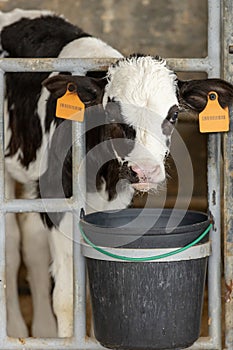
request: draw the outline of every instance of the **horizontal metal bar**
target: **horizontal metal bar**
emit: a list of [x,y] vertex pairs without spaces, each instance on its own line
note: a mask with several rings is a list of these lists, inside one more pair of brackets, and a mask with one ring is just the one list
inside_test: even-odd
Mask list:
[[40,58],[4,58],[0,60],[0,69],[6,72],[39,72],[62,71],[68,71],[73,72],[77,71],[78,66],[78,71],[83,70],[84,72],[88,70],[107,69],[108,66],[116,61],[116,59],[86,58]]
[[6,337],[5,340],[0,342],[0,350],[24,350],[28,349],[33,350],[55,350],[53,349],[60,350],[105,350],[98,342],[93,339],[86,337],[83,343],[79,338],[78,343],[75,338],[16,338],[10,338]]
[[79,208],[78,202],[75,202],[72,198],[66,199],[57,199],[51,198],[53,199],[18,199],[6,200],[2,205],[0,209],[1,211],[5,213],[10,212],[16,213],[31,212],[70,212]]
[[[55,350],[53,349],[60,350],[103,350],[107,348],[102,347],[98,342],[91,338],[85,338],[85,342],[83,345],[80,341],[77,343],[74,338],[58,338],[54,339],[54,338],[49,339],[37,338],[39,339],[33,338],[22,338],[16,339],[10,338],[6,338],[6,341],[0,343],[0,350],[10,350],[8,349],[16,350],[24,350],[28,349],[33,350]],[[200,337],[192,346],[187,349],[192,350],[217,350],[220,348],[217,348],[209,337]]]
[[212,61],[207,57],[205,58],[193,58],[188,59],[174,58],[170,58],[166,59],[167,62],[170,67],[176,71],[201,72],[207,72],[209,75],[213,68],[212,65]]
[[[118,60],[115,58],[108,58],[110,59],[102,58],[49,58],[2,58],[0,61],[0,69],[6,72],[37,72],[64,71],[77,72],[77,66],[79,72],[83,71],[84,72],[88,70],[102,70],[106,69],[111,64],[116,62]],[[168,58],[167,62],[170,67],[178,71],[201,71],[210,72],[212,69],[212,65],[210,60],[206,57],[207,58],[186,58]]]

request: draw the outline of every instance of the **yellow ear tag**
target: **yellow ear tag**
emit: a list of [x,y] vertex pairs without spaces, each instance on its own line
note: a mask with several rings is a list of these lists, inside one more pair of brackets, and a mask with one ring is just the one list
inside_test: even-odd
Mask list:
[[224,108],[221,107],[218,100],[218,94],[214,91],[212,91],[208,93],[208,100],[206,105],[204,109],[199,115],[199,124],[200,132],[203,133],[218,132],[222,132],[229,131],[229,112],[228,107]]
[[56,112],[56,117],[73,120],[76,121],[83,122],[84,118],[85,106],[78,96],[76,88],[73,83],[68,83],[66,93],[61,97],[57,99]]

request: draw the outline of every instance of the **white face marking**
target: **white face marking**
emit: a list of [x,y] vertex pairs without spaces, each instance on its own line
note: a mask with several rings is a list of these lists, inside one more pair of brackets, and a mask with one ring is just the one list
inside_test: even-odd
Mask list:
[[[114,99],[124,105],[146,108],[158,114],[164,119],[165,118],[170,107],[177,103],[176,90],[176,75],[166,67],[166,62],[162,60],[157,60],[150,56],[146,56],[144,57],[133,57],[129,59],[125,59],[121,61],[115,66],[110,67],[108,71],[108,84],[106,87],[106,92],[109,97]],[[133,126],[138,124],[138,116],[128,114],[124,116]]]
[[166,117],[170,108],[174,105],[178,105],[176,93],[176,75],[166,67],[166,62],[161,60],[157,60],[149,56],[143,57],[134,57],[120,61],[117,65],[109,68],[108,75],[108,83],[106,87],[104,101],[105,105],[108,97],[118,102],[121,110],[121,114],[126,124],[133,126],[136,132],[135,146],[125,159],[132,168],[138,175],[140,183],[153,183],[155,188],[157,184],[165,180],[164,159],[168,150],[166,143],[167,137],[163,134],[161,124]]

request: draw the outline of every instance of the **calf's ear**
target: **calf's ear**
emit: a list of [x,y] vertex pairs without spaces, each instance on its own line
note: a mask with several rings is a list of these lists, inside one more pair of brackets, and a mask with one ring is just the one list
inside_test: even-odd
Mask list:
[[98,79],[85,76],[63,75],[60,74],[55,76],[48,78],[42,82],[42,85],[48,89],[55,98],[58,98],[64,95],[69,85],[70,91],[76,91],[79,97],[85,105],[89,105],[101,103],[104,91],[104,88],[107,82],[105,79]]
[[218,95],[219,102],[222,108],[229,106],[233,103],[233,85],[223,80],[219,79],[207,79],[203,80],[178,81],[178,95],[180,106],[186,109],[190,109],[196,112],[200,113],[204,108],[207,102],[208,96],[209,91],[215,91]]

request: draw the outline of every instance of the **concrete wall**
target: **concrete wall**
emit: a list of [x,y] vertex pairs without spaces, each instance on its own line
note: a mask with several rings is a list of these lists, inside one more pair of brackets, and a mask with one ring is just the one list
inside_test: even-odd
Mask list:
[[62,14],[71,21],[92,34],[99,36],[106,41],[120,50],[126,55],[137,52],[148,53],[154,55],[158,54],[165,57],[198,57],[206,55],[206,39],[207,27],[206,23],[207,13],[207,0],[197,0],[193,1],[189,0],[133,0],[129,1],[125,0],[22,0],[0,0],[0,10],[8,11],[16,7],[27,9],[48,9]]

